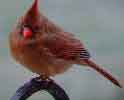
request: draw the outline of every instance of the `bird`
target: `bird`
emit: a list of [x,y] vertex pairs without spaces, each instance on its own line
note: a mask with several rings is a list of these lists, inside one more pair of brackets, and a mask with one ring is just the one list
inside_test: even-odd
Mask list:
[[46,79],[55,76],[59,74],[63,74],[65,72],[75,64],[92,68],[93,69],[106,78],[111,82],[117,86],[121,88],[122,88],[122,86],[116,78],[114,77],[104,69],[94,62],[91,58],[91,56],[88,50],[80,40],[76,38],[74,34],[66,31],[49,19],[42,13],[39,11],[39,7],[38,6],[39,2],[38,0],[34,0],[33,4],[30,7],[17,21],[12,30],[10,33],[9,38],[10,51],[12,56],[15,60],[26,68],[34,73],[38,74],[41,78]]

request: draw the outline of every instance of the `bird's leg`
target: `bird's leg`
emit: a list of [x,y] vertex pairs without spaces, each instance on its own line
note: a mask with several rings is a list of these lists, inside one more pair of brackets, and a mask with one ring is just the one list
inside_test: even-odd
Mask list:
[[39,76],[42,80],[49,80],[50,79],[49,76],[48,76],[44,74],[43,74]]
[[53,81],[48,75],[44,74],[40,74],[39,78],[38,76],[37,79],[39,81],[45,81],[52,82]]

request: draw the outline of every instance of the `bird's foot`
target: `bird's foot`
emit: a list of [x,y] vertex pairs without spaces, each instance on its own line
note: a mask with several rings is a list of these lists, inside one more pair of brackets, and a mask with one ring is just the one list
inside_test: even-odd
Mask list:
[[46,75],[40,75],[41,79],[44,80],[49,80],[50,78]]
[[37,81],[44,81],[53,82],[53,80],[48,76],[43,74],[41,75],[38,77],[37,76]]

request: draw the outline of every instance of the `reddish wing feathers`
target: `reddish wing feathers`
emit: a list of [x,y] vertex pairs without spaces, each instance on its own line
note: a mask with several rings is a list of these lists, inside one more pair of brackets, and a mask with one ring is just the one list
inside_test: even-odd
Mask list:
[[47,47],[48,49],[49,47],[50,52],[56,56],[56,57],[67,60],[71,60],[82,59],[87,59],[91,56],[89,54],[80,41],[74,38],[74,36],[69,35],[71,34],[65,33],[60,34],[62,33],[58,34],[60,33],[56,34],[54,34],[48,37],[47,41],[46,39]]
[[89,59],[90,57],[89,53],[87,51],[84,47],[82,43],[73,36],[72,36],[67,33],[62,32],[64,33],[60,34],[62,33],[58,34],[60,33],[56,34],[49,34],[49,35],[46,40],[47,45],[46,43],[46,45],[48,49],[49,49],[51,53],[55,55],[56,57],[67,60],[71,60],[76,61],[76,60],[82,62],[81,64],[84,65],[84,63],[86,64],[97,71],[98,72],[111,81],[111,82],[120,87],[122,87],[116,79],[117,78],[115,78],[104,70],[104,69],[101,68]]

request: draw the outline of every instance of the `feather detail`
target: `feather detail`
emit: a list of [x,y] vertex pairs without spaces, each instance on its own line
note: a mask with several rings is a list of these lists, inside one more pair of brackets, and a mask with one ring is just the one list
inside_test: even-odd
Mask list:
[[109,73],[102,68],[98,65],[92,61],[88,59],[89,60],[84,60],[83,63],[85,61],[86,62],[88,66],[92,68],[98,72],[110,81],[117,86],[121,88],[122,88],[122,86],[116,78],[114,77]]
[[45,46],[49,49],[51,53],[55,55],[56,57],[67,60],[72,60],[85,59],[89,59],[90,57],[90,55],[88,51],[86,50],[81,42],[73,36],[67,33],[63,33],[63,35],[62,35],[58,33],[59,34],[51,34],[51,35],[49,34],[47,38],[45,40]]

